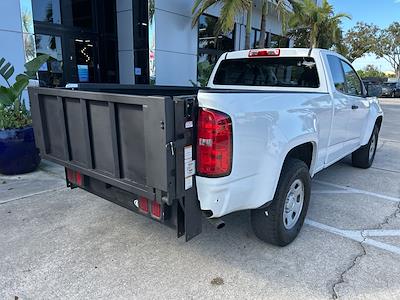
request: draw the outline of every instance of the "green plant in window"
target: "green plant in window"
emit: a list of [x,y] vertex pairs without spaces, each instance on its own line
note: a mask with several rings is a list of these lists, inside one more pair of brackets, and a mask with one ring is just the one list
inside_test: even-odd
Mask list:
[[31,124],[31,118],[30,113],[27,109],[22,94],[24,90],[28,85],[30,79],[36,79],[36,74],[41,66],[46,63],[49,57],[48,55],[41,55],[26,63],[25,66],[25,72],[16,76],[13,84],[11,83],[11,79],[14,75],[15,69],[12,65],[3,58],[0,59],[0,75],[4,80],[7,86],[0,85],[0,129],[21,128]]
[[211,64],[209,61],[205,60],[206,61],[198,62],[198,83],[194,83],[191,79],[190,81],[193,85],[194,86],[198,86],[203,87],[207,86],[209,78],[213,70],[214,66],[214,64]]

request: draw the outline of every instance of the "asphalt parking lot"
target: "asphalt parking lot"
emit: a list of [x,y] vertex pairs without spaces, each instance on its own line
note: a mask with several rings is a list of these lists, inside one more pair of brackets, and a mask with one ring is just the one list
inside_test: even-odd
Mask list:
[[318,174],[313,181],[312,197],[306,224],[296,241],[287,247],[279,248],[262,243],[252,233],[247,212],[236,213],[225,218],[227,226],[219,231],[204,221],[203,234],[188,243],[176,238],[174,231],[116,205],[78,189],[71,191],[65,188],[62,169],[44,161],[39,171],[29,175],[10,177],[0,176],[0,299],[53,299],[57,298],[78,299],[184,298],[309,299],[400,299],[400,99],[386,99],[382,101],[385,115],[375,162],[370,170],[354,169],[347,158]]

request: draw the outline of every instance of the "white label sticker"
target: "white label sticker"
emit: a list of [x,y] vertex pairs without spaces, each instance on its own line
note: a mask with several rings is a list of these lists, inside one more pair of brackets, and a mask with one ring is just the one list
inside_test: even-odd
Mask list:
[[193,176],[195,173],[195,161],[193,160],[191,161],[185,162],[185,178],[191,176]]
[[185,124],[185,128],[192,128],[193,126],[193,121],[187,121]]
[[191,146],[186,146],[184,149],[184,157],[185,163],[189,161],[189,162],[192,161],[192,146],[190,145]]
[[193,184],[193,177],[191,176],[186,178],[185,179],[185,190],[187,190],[191,188],[192,188]]

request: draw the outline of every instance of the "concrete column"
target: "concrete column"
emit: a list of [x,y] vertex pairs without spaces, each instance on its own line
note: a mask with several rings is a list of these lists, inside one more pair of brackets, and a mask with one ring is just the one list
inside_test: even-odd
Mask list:
[[118,46],[119,68],[120,84],[134,84],[135,82],[134,66],[133,27],[133,21],[132,0],[117,0],[116,6],[117,8]]

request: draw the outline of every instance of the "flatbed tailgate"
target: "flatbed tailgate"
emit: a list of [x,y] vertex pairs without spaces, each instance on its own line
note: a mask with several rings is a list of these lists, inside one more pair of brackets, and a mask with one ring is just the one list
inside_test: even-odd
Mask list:
[[[191,149],[193,157],[195,157],[193,144],[194,138],[195,96],[139,96],[110,93],[32,87],[29,91],[35,139],[42,157],[76,171],[104,184],[103,191],[87,189],[92,192],[107,195],[109,200],[118,203],[110,191],[117,189],[153,200],[175,209],[174,213],[175,219],[169,221],[177,230],[179,236],[186,235],[186,241],[201,233],[201,213],[196,193],[194,176],[192,176],[193,183],[189,186],[185,186],[186,174],[185,149]],[[122,206],[130,208],[131,204]]]
[[42,88],[31,88],[30,95],[34,128],[37,143],[43,158],[56,162],[67,167],[72,167],[88,175],[135,193],[151,196],[155,189],[167,192],[170,184],[168,170],[169,154],[168,143],[173,142],[174,129],[173,100],[169,97],[156,97],[123,95]]

